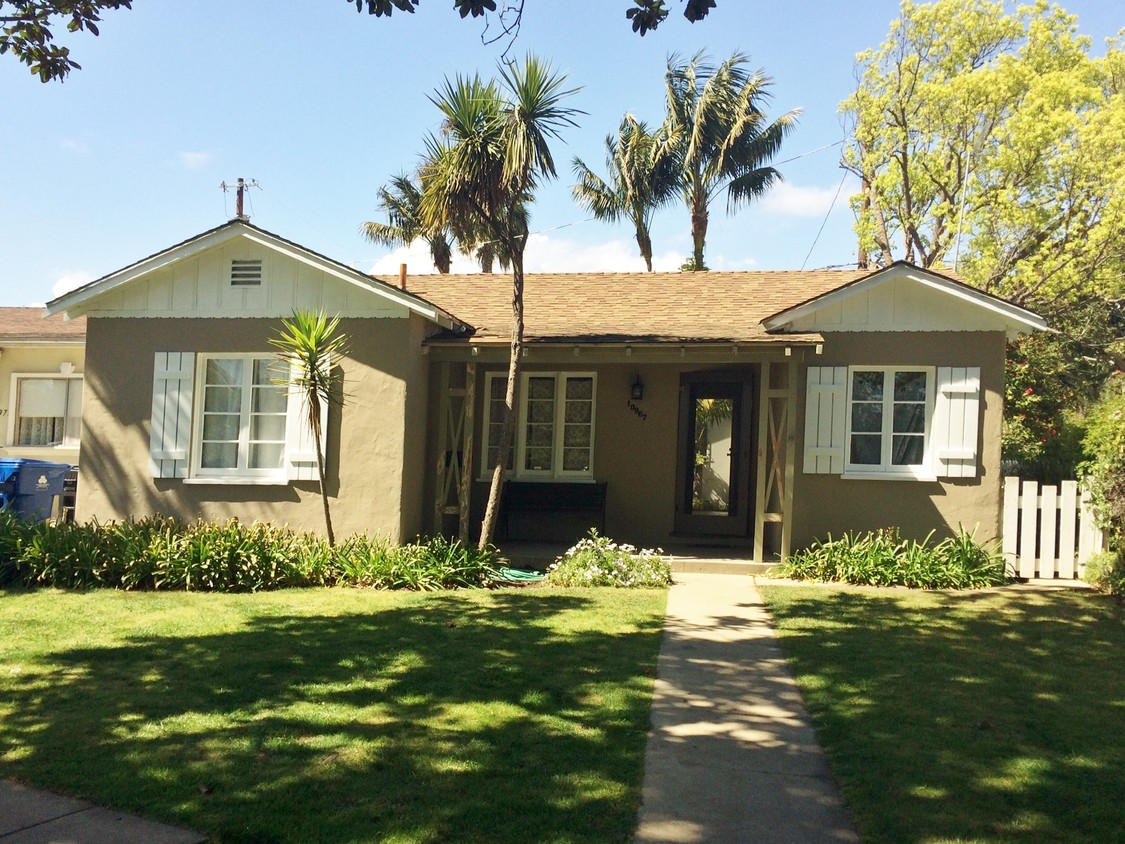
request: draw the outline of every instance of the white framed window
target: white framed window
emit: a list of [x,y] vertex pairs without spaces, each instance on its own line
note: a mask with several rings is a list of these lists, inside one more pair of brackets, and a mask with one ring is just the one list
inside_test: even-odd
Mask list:
[[845,473],[879,473],[917,476],[931,476],[929,449],[934,390],[934,368],[854,367],[849,370],[847,429]]
[[[515,442],[508,468],[516,479],[593,479],[593,449],[595,422],[596,374],[591,372],[524,372],[521,376],[519,409]],[[486,396],[483,431],[485,438],[481,476],[488,477],[495,462],[502,432],[506,373],[488,373],[486,380]]]
[[284,365],[271,356],[241,355],[199,355],[197,370],[197,411],[194,418],[192,477],[210,477],[285,478],[286,429],[289,398]]
[[978,436],[981,407],[980,367],[876,366],[809,366],[807,376],[804,429],[804,472],[810,474],[837,474],[848,478],[933,480],[942,477],[975,477],[978,473]]
[[8,440],[14,446],[78,448],[80,439],[83,380],[80,374],[60,375],[35,373],[16,374],[12,378],[10,418]]

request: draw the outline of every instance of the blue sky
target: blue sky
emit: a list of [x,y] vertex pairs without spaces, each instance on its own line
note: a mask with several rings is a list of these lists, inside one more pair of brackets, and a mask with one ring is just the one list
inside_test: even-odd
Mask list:
[[[105,13],[99,37],[62,34],[82,67],[62,83],[42,84],[10,56],[0,57],[0,161],[0,305],[37,304],[232,218],[235,198],[218,187],[242,177],[259,182],[247,204],[253,223],[367,272],[394,274],[404,261],[412,272],[432,272],[424,244],[394,252],[368,243],[357,233],[361,221],[380,218],[375,191],[395,173],[415,167],[424,136],[438,127],[438,111],[427,98],[447,76],[494,73],[503,45],[482,46],[480,21],[460,20],[447,0],[423,0],[419,13],[380,19],[358,14],[346,0],[163,0],[136,0],[134,9]],[[723,203],[713,206],[706,258],[711,269],[826,267],[854,263],[856,251],[847,196],[855,187],[838,166],[843,130],[836,107],[854,88],[855,53],[880,44],[899,9],[896,0],[780,2],[725,0],[701,24],[687,24],[672,0],[673,14],[661,29],[640,39],[624,21],[625,0],[526,0],[524,26],[512,53],[534,52],[565,73],[571,86],[582,88],[571,103],[586,113],[554,148],[561,178],[541,189],[533,209],[528,271],[643,270],[629,226],[594,222],[569,198],[574,155],[603,173],[604,140],[627,111],[655,125],[663,116],[663,73],[669,54],[705,51],[720,60],[740,50],[774,79],[771,116],[800,107],[801,119],[778,158],[785,182],[761,202],[728,217]],[[688,217],[681,205],[660,212],[653,231],[657,269],[675,269],[690,252]],[[1125,23],[1117,0],[1070,0],[1066,4],[1097,49]]]

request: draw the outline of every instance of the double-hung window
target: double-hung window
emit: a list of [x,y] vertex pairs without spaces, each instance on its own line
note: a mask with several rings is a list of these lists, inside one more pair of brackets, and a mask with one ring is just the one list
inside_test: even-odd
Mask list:
[[201,476],[285,477],[286,428],[288,399],[285,367],[269,356],[233,355],[200,356],[198,394],[200,401],[197,422],[194,475]]
[[928,421],[933,402],[933,371],[928,369],[854,368],[850,372],[849,395],[849,424],[846,469],[850,471],[911,474],[916,475],[923,473],[928,465],[927,449],[929,428]]
[[25,446],[78,448],[81,433],[82,377],[77,375],[67,376],[17,375],[13,379],[14,408],[12,429],[10,439],[13,445]]
[[[593,477],[593,450],[595,415],[596,379],[593,372],[529,372],[522,375],[518,418],[513,460],[507,465],[517,479],[580,479]],[[489,474],[496,458],[502,435],[506,373],[490,373],[487,377],[484,433],[486,438],[482,475]]]

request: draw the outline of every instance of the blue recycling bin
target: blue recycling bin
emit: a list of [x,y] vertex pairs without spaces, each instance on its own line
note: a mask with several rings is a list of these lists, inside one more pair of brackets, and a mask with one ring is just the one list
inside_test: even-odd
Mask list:
[[69,465],[22,458],[0,458],[0,508],[9,509],[23,518],[36,521],[45,521],[51,517],[55,498],[63,493],[64,483],[67,474],[73,468]]

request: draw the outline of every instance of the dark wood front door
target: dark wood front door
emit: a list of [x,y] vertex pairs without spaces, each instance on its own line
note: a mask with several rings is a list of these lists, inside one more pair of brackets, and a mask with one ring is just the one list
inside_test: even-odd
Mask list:
[[681,377],[680,393],[675,530],[677,534],[687,536],[747,536],[749,529],[750,496],[751,420],[752,375],[747,371],[688,373]]

